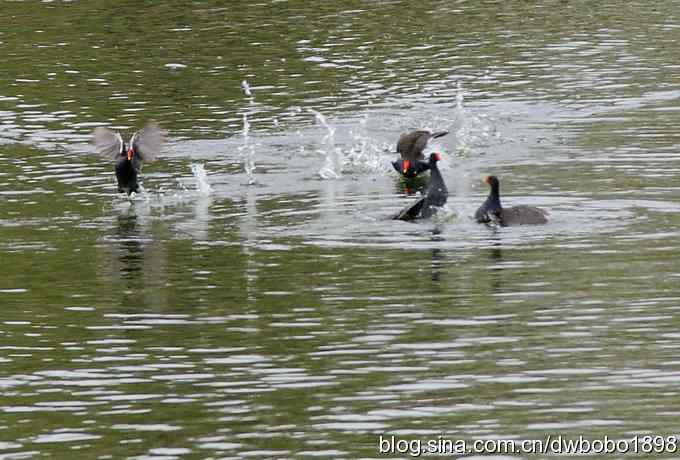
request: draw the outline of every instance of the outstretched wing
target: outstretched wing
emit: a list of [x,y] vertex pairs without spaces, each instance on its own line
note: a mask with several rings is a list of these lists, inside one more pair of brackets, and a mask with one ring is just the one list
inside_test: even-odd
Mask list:
[[130,143],[136,155],[145,162],[153,162],[159,154],[166,139],[167,131],[163,129],[155,122],[149,122],[144,128],[134,134],[131,139]]
[[424,160],[423,152],[431,138],[436,138],[444,136],[449,132],[445,131],[432,132],[431,130],[423,129],[419,129],[401,135],[397,145],[397,152],[400,153],[403,159],[416,160]]
[[430,139],[442,137],[449,133],[447,131],[443,131],[433,132],[429,130],[417,130],[418,135],[414,143],[413,147],[416,152],[418,152],[420,156],[423,156],[422,152],[423,152],[429,143]]
[[425,201],[425,197],[422,197],[413,204],[408,206],[402,210],[391,219],[395,220],[412,221],[419,217]]
[[432,135],[430,131],[425,130],[416,131],[418,134],[414,141],[413,148],[414,153],[418,159],[424,159],[423,152],[427,145]]
[[92,142],[98,154],[111,159],[115,159],[124,154],[123,149],[123,141],[121,136],[119,133],[103,127],[98,127],[94,130]]
[[[401,134],[397,144],[397,152],[401,154],[401,158],[403,159],[412,161],[418,159],[423,159],[422,154],[422,148],[419,148],[418,144],[419,140],[424,133],[427,134],[426,132],[419,130]],[[426,138],[425,143],[428,142]]]

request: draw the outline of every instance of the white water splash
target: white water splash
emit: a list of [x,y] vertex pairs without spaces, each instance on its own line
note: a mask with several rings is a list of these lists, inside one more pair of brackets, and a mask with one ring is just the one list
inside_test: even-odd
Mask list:
[[243,121],[242,135],[245,143],[248,143],[249,139],[250,124],[246,113],[244,113],[242,117]]
[[389,162],[385,160],[384,153],[390,147],[384,144],[377,144],[373,138],[367,133],[368,114],[364,114],[359,122],[358,128],[352,128],[349,133],[352,139],[352,146],[344,157],[345,166],[353,172],[375,173],[388,170]]
[[[254,153],[255,149],[253,145],[250,144],[250,139],[249,135],[250,129],[250,123],[248,119],[248,113],[243,113],[243,128],[242,132],[243,138],[243,145],[239,149],[242,158],[243,164],[248,180],[247,184],[252,186],[255,182],[254,176],[255,166]],[[250,104],[252,105],[254,101],[250,87],[247,81],[243,79],[241,86],[246,96],[250,97]]]
[[212,190],[211,186],[208,181],[207,174],[203,164],[193,163],[191,166],[192,173],[194,177],[196,184],[196,189],[199,194],[206,196],[210,195]]
[[456,149],[459,155],[464,157],[473,152],[476,147],[488,145],[491,140],[499,136],[495,126],[488,118],[483,115],[477,115],[468,110],[465,106],[465,93],[460,80],[456,86],[456,105],[452,122],[454,135],[456,140]]
[[463,108],[464,97],[462,89],[462,85],[460,81],[457,81],[456,86],[456,109],[458,110],[462,110]]
[[323,114],[313,109],[308,109],[308,111],[314,115],[317,122],[327,129],[327,133],[322,140],[325,145],[325,150],[319,151],[325,155],[325,163],[319,171],[320,177],[324,179],[337,179],[341,177],[342,168],[344,160],[340,149],[335,146],[334,138],[335,134],[335,128],[329,124]]
[[243,113],[243,128],[242,132],[243,138],[243,145],[238,149],[241,153],[243,164],[248,180],[248,185],[251,185],[255,183],[254,176],[255,167],[254,154],[254,146],[250,144],[249,132],[250,130],[250,124],[247,117],[247,114]]
[[243,90],[246,96],[251,97],[252,97],[252,94],[249,83],[245,80],[244,79],[241,83],[241,87]]

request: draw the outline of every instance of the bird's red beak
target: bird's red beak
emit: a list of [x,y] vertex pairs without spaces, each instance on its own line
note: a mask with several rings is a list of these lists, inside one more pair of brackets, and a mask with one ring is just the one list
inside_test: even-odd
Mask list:
[[131,161],[134,155],[134,150],[131,148],[130,148],[127,153],[128,162],[129,161]]
[[437,161],[441,161],[442,159],[441,155],[439,153],[435,153],[435,160]]
[[486,176],[484,180],[486,183],[490,185],[491,183],[491,176]]
[[410,160],[404,160],[403,163],[403,174],[406,174],[407,172],[410,168],[411,163]]

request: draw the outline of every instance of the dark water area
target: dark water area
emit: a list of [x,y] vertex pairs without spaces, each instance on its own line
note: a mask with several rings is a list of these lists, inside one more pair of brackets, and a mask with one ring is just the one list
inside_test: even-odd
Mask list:
[[[264,2],[0,1],[0,306],[0,459],[51,458],[133,459],[228,458],[379,458],[379,435],[410,439],[541,439],[552,436],[629,439],[637,435],[676,435],[680,421],[680,288],[680,152],[680,72],[680,2],[535,1],[357,1],[311,2],[274,0]],[[418,197],[407,193],[390,164],[399,134],[420,127],[451,131],[427,148],[442,154],[441,170],[451,194],[445,207],[432,221],[405,223],[388,218]],[[130,200],[117,195],[112,163],[97,156],[89,142],[93,128],[105,125],[129,134],[153,119],[169,131],[169,142],[158,161],[143,168],[143,192]],[[550,211],[546,226],[488,228],[471,218],[489,191],[482,179],[490,173],[501,179],[504,204],[532,204]]]

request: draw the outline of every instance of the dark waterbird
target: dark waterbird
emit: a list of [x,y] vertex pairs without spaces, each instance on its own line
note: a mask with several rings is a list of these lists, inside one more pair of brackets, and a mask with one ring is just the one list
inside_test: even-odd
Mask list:
[[498,178],[494,176],[487,176],[484,181],[490,185],[491,189],[486,201],[479,207],[475,214],[476,222],[483,223],[495,223],[501,226],[524,225],[531,225],[544,224],[548,223],[548,214],[545,210],[535,207],[523,205],[506,208],[503,208],[500,201],[500,186]]
[[127,146],[119,133],[103,127],[96,128],[93,134],[93,141],[97,153],[116,162],[115,167],[119,193],[125,193],[129,196],[132,192],[139,193],[138,177],[141,172],[143,162],[151,163],[155,160],[163,145],[167,132],[159,127],[156,122],[148,122],[144,128],[134,133]]
[[405,177],[412,178],[429,169],[431,165],[426,160],[423,153],[430,139],[442,137],[449,133],[446,131],[441,131],[435,132],[428,130],[416,130],[401,135],[397,145],[397,151],[402,157],[398,160],[392,162],[393,167],[401,174]]
[[431,180],[425,196],[421,198],[413,204],[404,209],[393,218],[396,220],[402,220],[407,221],[430,218],[446,203],[448,196],[448,190],[436,163],[441,160],[441,156],[437,153],[431,153],[429,160],[429,167],[431,171]]

